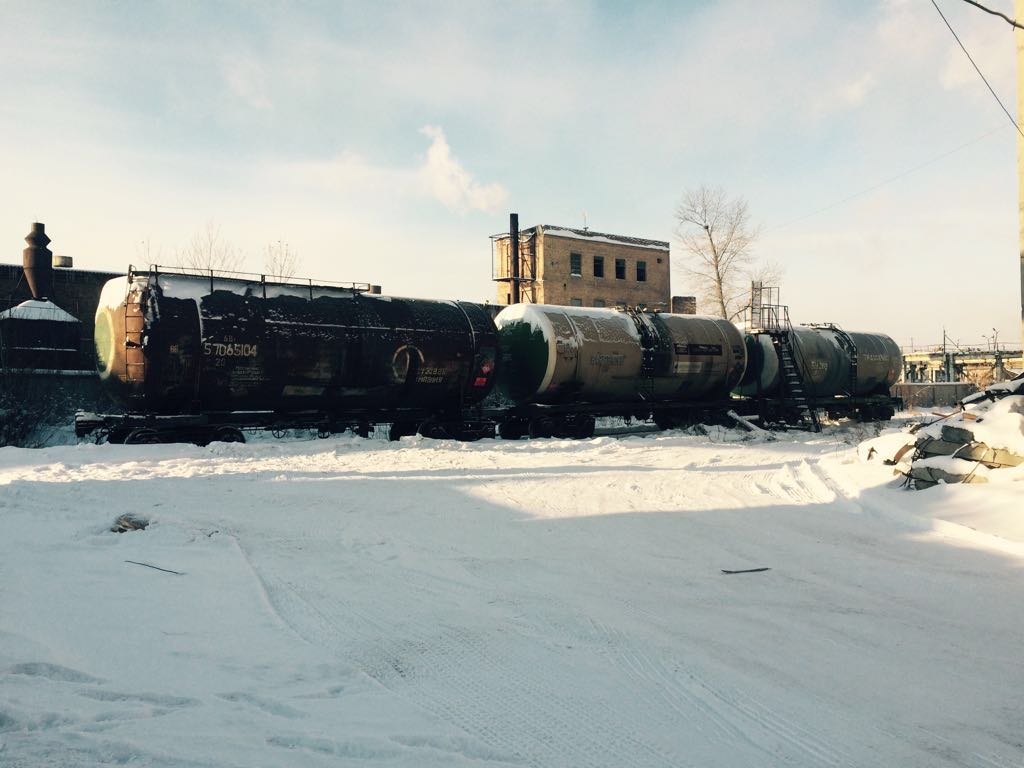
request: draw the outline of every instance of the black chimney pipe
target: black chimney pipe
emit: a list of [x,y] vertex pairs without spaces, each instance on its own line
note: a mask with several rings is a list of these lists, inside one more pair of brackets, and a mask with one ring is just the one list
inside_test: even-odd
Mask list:
[[52,241],[45,233],[45,227],[43,223],[36,222],[32,224],[32,231],[24,238],[29,246],[23,250],[23,269],[33,299],[39,300],[52,298],[53,293],[53,280],[52,253],[46,246]]
[[512,303],[516,304],[520,302],[520,259],[519,222],[517,213],[510,213],[510,245],[511,267],[512,293]]

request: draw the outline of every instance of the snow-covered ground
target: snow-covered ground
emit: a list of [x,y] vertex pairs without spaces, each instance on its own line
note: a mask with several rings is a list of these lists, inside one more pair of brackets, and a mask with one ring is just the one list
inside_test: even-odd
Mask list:
[[[463,444],[407,438],[396,444],[355,438],[194,446],[67,446],[38,450],[0,449],[0,765],[7,766],[567,766],[1018,766],[1024,764],[1024,467],[993,474],[991,483],[905,491],[886,465],[857,461],[855,429],[821,435],[786,435],[775,442],[741,441],[735,432]],[[149,518],[149,529],[117,534],[109,526],[126,512]]]

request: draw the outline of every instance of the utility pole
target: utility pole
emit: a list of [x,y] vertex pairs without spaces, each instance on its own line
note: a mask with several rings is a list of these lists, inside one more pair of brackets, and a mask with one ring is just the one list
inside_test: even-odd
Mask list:
[[[1019,248],[1021,291],[1021,341],[1024,346],[1024,139],[1018,130],[1017,140],[1019,199],[1018,197],[1019,217]],[[1017,124],[1020,125],[1024,115],[1024,30],[1014,27],[1017,56]],[[1015,0],[1014,7],[1016,19],[1024,19],[1024,0]]]

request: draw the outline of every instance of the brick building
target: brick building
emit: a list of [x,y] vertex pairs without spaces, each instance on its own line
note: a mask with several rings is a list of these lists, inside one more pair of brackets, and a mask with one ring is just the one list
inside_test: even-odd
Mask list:
[[[577,306],[612,307],[622,304],[669,310],[671,300],[669,242],[546,225],[539,225],[519,231],[519,270],[520,302]],[[511,253],[511,234],[492,235],[493,277],[497,284],[497,303],[501,305],[513,303],[513,267]]]

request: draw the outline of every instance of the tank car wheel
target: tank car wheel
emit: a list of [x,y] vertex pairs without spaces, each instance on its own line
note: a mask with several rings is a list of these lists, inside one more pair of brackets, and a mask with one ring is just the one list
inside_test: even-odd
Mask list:
[[873,408],[867,406],[866,406],[855,409],[850,415],[852,420],[861,423],[872,421],[875,417]]
[[109,431],[106,436],[106,440],[108,444],[124,444],[128,436],[131,434],[132,430],[120,428],[114,428]]
[[585,439],[593,437],[596,421],[594,417],[586,415],[573,415],[566,418],[559,426],[557,433],[559,437],[567,437],[573,439]]
[[451,439],[451,435],[448,430],[447,426],[443,423],[434,421],[426,421],[420,425],[418,431],[424,438],[441,440],[446,439]]
[[531,420],[529,424],[529,433],[531,438],[549,438],[554,436],[556,425],[552,417],[540,416]]
[[223,426],[215,430],[212,440],[227,443],[245,443],[245,437],[241,430],[235,427]]
[[281,439],[287,434],[287,430],[283,428],[275,428],[271,430],[272,436],[277,439]]
[[596,419],[592,416],[584,416],[577,422],[575,436],[578,439],[588,439],[593,437],[596,425]]
[[524,436],[529,430],[529,423],[520,419],[509,419],[498,424],[498,435],[505,440],[518,440]]
[[414,422],[394,422],[389,429],[388,437],[389,441],[398,441],[403,437],[415,435],[418,431]]
[[656,426],[661,430],[669,430],[677,426],[676,421],[671,414],[660,412],[654,414],[653,419]]
[[150,428],[139,428],[131,431],[124,439],[124,444],[156,444],[160,442],[160,438],[157,432]]

